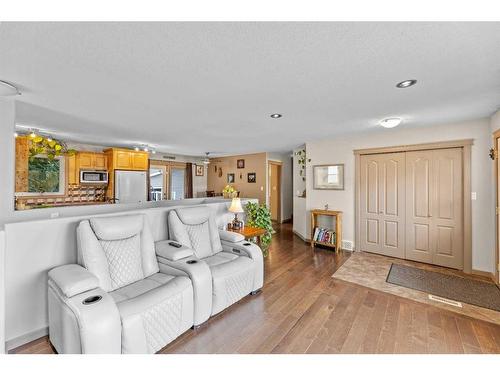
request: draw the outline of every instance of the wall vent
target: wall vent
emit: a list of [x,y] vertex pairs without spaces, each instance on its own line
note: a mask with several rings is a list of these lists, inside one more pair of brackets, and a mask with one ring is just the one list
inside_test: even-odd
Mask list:
[[436,296],[429,294],[428,297],[430,300],[446,304],[462,308],[462,304],[460,302],[448,299],[442,297]]
[[165,159],[171,160],[175,160],[176,158],[175,156],[165,155],[163,155],[162,158]]
[[343,240],[341,242],[341,248],[344,250],[353,251],[354,247],[353,241]]

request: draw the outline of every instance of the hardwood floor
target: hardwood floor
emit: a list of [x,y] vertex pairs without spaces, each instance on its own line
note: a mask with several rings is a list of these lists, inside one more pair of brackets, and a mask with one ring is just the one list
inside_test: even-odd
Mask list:
[[[442,309],[332,278],[332,274],[349,258],[350,252],[333,253],[329,250],[312,249],[291,233],[291,224],[284,224],[278,230],[268,257],[265,262],[265,285],[261,294],[247,297],[211,319],[198,330],[190,330],[163,349],[160,353],[500,353],[500,326],[464,316]],[[46,338],[42,338],[11,351],[15,353],[49,353],[54,352]]]

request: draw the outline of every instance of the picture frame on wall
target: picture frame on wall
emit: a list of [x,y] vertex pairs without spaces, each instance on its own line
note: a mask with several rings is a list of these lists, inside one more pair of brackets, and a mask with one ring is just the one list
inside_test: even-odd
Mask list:
[[202,165],[196,165],[195,172],[195,176],[204,176],[204,166]]
[[227,183],[234,183],[235,181],[235,174],[233,173],[228,173],[227,176]]
[[245,168],[245,160],[243,159],[238,159],[237,162],[237,167],[238,169],[242,169]]
[[247,174],[247,179],[248,183],[256,183],[256,173],[254,172],[252,172]]
[[319,165],[313,166],[313,188],[317,190],[344,190],[344,164],[329,164],[327,165]]

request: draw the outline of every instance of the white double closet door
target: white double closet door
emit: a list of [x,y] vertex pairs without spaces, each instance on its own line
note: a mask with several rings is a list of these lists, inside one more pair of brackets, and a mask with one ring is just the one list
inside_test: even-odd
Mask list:
[[442,149],[367,155],[360,155],[360,250],[459,269],[463,269],[463,165],[461,148]]

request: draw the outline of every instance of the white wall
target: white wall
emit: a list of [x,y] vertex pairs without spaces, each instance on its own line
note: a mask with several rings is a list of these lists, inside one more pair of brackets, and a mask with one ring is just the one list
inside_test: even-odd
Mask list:
[[14,125],[15,127],[15,102],[11,99],[0,97],[0,174],[1,178],[0,183],[0,228],[7,218],[11,216],[14,211],[14,192],[15,154]]
[[500,129],[500,110],[491,116],[490,121],[490,129],[492,133]]
[[298,162],[298,158],[296,154],[299,151],[305,149],[305,144],[304,146],[293,150],[293,161],[292,165],[293,181],[293,186],[292,190],[293,198],[293,231],[297,234],[304,239],[307,238],[307,230],[306,228],[307,224],[306,209],[306,198],[301,197],[302,193],[306,188],[306,184],[303,179],[303,176],[300,176],[300,172],[301,168]]
[[494,241],[495,233],[494,222],[493,183],[491,161],[488,156],[488,150],[491,146],[491,135],[489,119],[483,119],[474,121],[420,128],[405,129],[403,124],[400,128],[379,130],[371,134],[355,135],[340,137],[334,140],[307,143],[307,158],[312,161],[307,163],[306,174],[312,177],[312,165],[335,163],[343,163],[345,167],[345,190],[341,191],[325,190],[313,190],[312,178],[307,178],[306,218],[306,232],[309,239],[309,210],[316,208],[321,208],[327,203],[331,209],[343,210],[343,238],[354,242],[354,237],[355,166],[354,149],[402,145],[465,139],[473,139],[471,172],[472,176],[472,191],[477,193],[477,200],[472,201],[472,234],[473,238],[472,263],[473,269],[490,272],[494,272]]
[[[267,160],[276,161],[282,162],[282,168],[281,172],[282,176],[281,183],[281,221],[287,220],[292,218],[293,212],[293,183],[292,160],[292,151],[284,153],[267,153]],[[269,178],[267,178],[267,202],[269,199],[269,185],[270,183]]]
[[2,179],[0,181],[0,353],[4,353],[5,329],[4,323],[5,319],[5,301],[4,284],[5,276],[4,267],[5,251],[4,244],[5,240],[2,230],[4,221],[14,212],[14,159],[15,155],[14,148],[14,141],[15,103],[12,99],[0,98],[0,175]]

